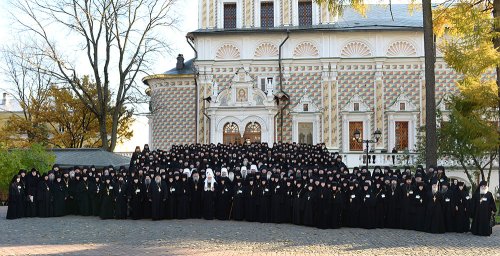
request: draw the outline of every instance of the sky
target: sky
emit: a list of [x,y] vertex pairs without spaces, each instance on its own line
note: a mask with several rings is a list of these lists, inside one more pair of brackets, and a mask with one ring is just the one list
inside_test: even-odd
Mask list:
[[[198,23],[198,0],[178,0],[177,4],[176,13],[180,19],[177,28],[173,31],[165,29],[173,52],[164,54],[156,59],[156,63],[149,72],[151,74],[156,74],[164,72],[175,67],[177,54],[182,53],[186,60],[190,59],[194,57],[194,52],[185,40],[185,36],[188,32],[196,30]],[[133,138],[121,145],[118,145],[115,151],[120,152],[128,152],[132,151],[136,145],[142,145],[148,142],[149,138],[148,121],[144,115],[136,116],[136,121],[131,127],[134,132]],[[13,30],[10,18],[11,16],[10,12],[12,9],[9,5],[9,1],[17,1],[15,0],[0,0],[0,45],[11,43],[11,34],[16,32]],[[5,82],[5,78],[0,74],[0,89],[4,89],[8,86]],[[401,4],[408,3],[410,0],[392,0],[392,4]],[[388,1],[371,0],[367,0],[368,3],[388,3]],[[142,108],[147,109],[147,105]],[[434,2],[443,2],[442,1],[432,1]],[[142,113],[144,110],[140,110]]]

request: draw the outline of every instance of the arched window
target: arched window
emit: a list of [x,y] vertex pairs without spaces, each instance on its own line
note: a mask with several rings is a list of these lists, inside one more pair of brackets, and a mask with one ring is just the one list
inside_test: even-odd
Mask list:
[[254,143],[255,142],[260,143],[261,141],[261,126],[259,123],[255,122],[250,122],[252,123],[248,123],[245,128],[244,138],[246,142]]
[[224,125],[223,132],[223,143],[226,144],[241,144],[242,142],[241,136],[239,132],[239,128],[237,124],[233,122],[229,123],[227,123]]

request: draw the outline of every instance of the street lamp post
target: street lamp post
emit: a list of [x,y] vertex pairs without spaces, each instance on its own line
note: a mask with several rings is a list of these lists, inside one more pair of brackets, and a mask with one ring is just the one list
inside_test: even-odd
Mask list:
[[365,139],[367,140],[362,139],[360,131],[357,128],[354,133],[354,138],[352,139],[356,141],[359,143],[365,143],[366,145],[366,159],[365,157],[366,165],[366,170],[369,171],[368,167],[369,159],[369,143],[377,143],[379,140],[382,134],[380,130],[378,128],[374,133],[374,139]]

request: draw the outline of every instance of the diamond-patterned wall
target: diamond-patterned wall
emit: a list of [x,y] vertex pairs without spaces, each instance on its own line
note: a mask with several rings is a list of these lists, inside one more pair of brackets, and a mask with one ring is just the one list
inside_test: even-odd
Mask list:
[[194,98],[195,99],[194,85],[189,81],[171,82],[176,85],[170,85],[162,86],[154,90],[156,102],[155,110],[151,119],[152,133],[152,144],[154,148],[164,149],[168,149],[175,144],[188,144],[195,143],[195,127],[196,119]]

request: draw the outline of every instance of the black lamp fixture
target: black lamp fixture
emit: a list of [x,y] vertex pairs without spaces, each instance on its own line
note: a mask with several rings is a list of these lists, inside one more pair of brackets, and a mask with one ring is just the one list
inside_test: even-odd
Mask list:
[[366,158],[365,156],[366,169],[369,170],[368,168],[369,158],[369,143],[377,143],[380,139],[382,135],[382,133],[378,128],[374,133],[374,138],[372,139],[363,140],[361,136],[361,132],[357,129],[355,129],[353,136],[354,134],[353,140],[357,141],[359,143],[364,143],[366,146]]

